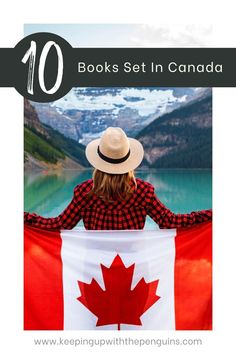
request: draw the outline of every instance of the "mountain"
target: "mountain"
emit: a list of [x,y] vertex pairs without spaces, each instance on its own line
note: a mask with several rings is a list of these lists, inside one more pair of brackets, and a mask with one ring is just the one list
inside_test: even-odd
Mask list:
[[[203,168],[211,167],[212,159],[211,153],[212,137],[212,126],[211,119],[212,113],[211,88],[176,88],[150,87],[118,88],[114,87],[98,88],[85,88],[74,88],[66,95],[53,103],[30,103],[34,108],[33,118],[37,114],[37,128],[35,123],[36,118],[32,119],[39,136],[42,133],[47,142],[53,134],[53,142],[60,141],[55,147],[51,141],[52,146],[69,157],[85,166],[87,162],[83,160],[84,154],[80,154],[78,159],[72,154],[76,146],[76,141],[84,145],[78,145],[80,151],[84,151],[84,146],[92,140],[100,136],[108,126],[118,126],[124,129],[128,136],[138,137],[145,147],[145,154],[144,165],[152,167],[173,168]],[[66,138],[70,139],[62,152],[63,142]],[[46,138],[44,134],[51,135]]]
[[24,98],[24,125],[42,135],[46,137],[48,137],[48,134],[44,128],[43,128],[41,123],[38,117],[38,115],[35,109],[30,103],[27,99]]
[[200,91],[195,99],[191,100],[187,103],[169,113],[163,115],[154,121],[146,127],[137,135],[137,139],[143,144],[145,152],[144,165],[155,168],[211,168],[212,164],[212,100],[211,89]]
[[85,157],[84,150],[85,150],[84,146],[73,140],[64,136],[50,127],[42,124],[39,120],[38,116],[33,106],[25,98],[24,105],[24,152],[25,168],[32,169],[36,168],[39,169],[69,168],[74,169],[80,169],[89,165]]
[[39,118],[42,123],[47,125],[58,131],[65,136],[77,141],[79,141],[82,137],[80,130],[80,126],[79,122],[81,115],[80,111],[76,113],[72,112],[71,116],[64,113],[57,107],[53,106],[49,103],[43,103],[31,102],[31,106],[32,105],[36,111]]
[[124,129],[129,136],[134,137],[144,128],[154,120],[162,115],[179,107],[190,100],[197,95],[199,90],[195,88],[132,87],[128,88],[124,87],[87,87],[81,88],[75,87],[69,93],[57,101],[50,103],[31,103],[35,108],[41,122],[50,126],[64,135],[73,139],[85,145],[94,139],[100,137],[103,131],[110,126],[118,126]]

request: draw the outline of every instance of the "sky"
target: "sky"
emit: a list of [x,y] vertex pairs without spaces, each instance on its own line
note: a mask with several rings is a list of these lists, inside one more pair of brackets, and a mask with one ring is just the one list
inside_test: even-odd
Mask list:
[[141,24],[24,24],[24,32],[25,36],[29,35],[36,32],[52,32],[64,38],[74,47],[167,47],[188,47],[211,46],[211,39],[213,32],[212,25],[185,25],[181,24],[165,25],[153,24],[149,25]]

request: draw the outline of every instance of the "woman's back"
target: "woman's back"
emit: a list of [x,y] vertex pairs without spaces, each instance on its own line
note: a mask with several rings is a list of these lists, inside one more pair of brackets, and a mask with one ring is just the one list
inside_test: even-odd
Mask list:
[[154,189],[152,185],[142,180],[137,178],[136,181],[137,184],[132,193],[128,199],[118,198],[112,201],[107,201],[93,193],[88,198],[87,195],[93,188],[93,179],[89,180],[79,185],[75,189],[75,195],[80,205],[81,215],[86,229],[91,230],[114,230],[137,229],[143,229],[146,217]]

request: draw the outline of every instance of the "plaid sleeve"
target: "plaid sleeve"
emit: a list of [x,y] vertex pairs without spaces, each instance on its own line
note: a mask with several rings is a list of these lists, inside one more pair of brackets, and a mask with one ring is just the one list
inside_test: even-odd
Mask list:
[[81,198],[80,193],[80,184],[74,188],[74,194],[73,198],[69,204],[61,214],[56,217],[46,218],[33,213],[24,212],[24,223],[40,228],[47,229],[71,229],[78,223],[81,218],[80,211],[80,202]]
[[198,211],[194,211],[190,213],[184,214],[175,214],[163,204],[161,202],[157,197],[154,192],[154,187],[153,189],[153,193],[148,205],[148,215],[158,224],[161,229],[180,228],[189,226],[201,223],[212,219],[212,209]]

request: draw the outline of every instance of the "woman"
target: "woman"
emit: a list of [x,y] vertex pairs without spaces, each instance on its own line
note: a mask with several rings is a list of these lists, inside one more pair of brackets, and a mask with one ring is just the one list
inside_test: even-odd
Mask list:
[[165,207],[157,197],[154,192],[154,187],[149,183],[134,177],[134,170],[139,166],[142,161],[144,153],[142,145],[137,140],[127,137],[122,128],[114,128],[110,127],[104,133],[101,139],[97,139],[89,143],[86,149],[86,156],[88,160],[95,169],[93,175],[93,179],[85,181],[75,187],[73,199],[63,212],[58,216],[54,218],[45,218],[35,214],[25,213],[25,223],[41,228],[49,229],[72,229],[82,218],[86,229],[91,230],[113,230],[136,229],[143,229],[145,223],[146,215],[148,215],[158,224],[160,228],[176,228],[185,227],[211,220],[212,216],[212,209],[195,212],[188,214],[175,214]]

